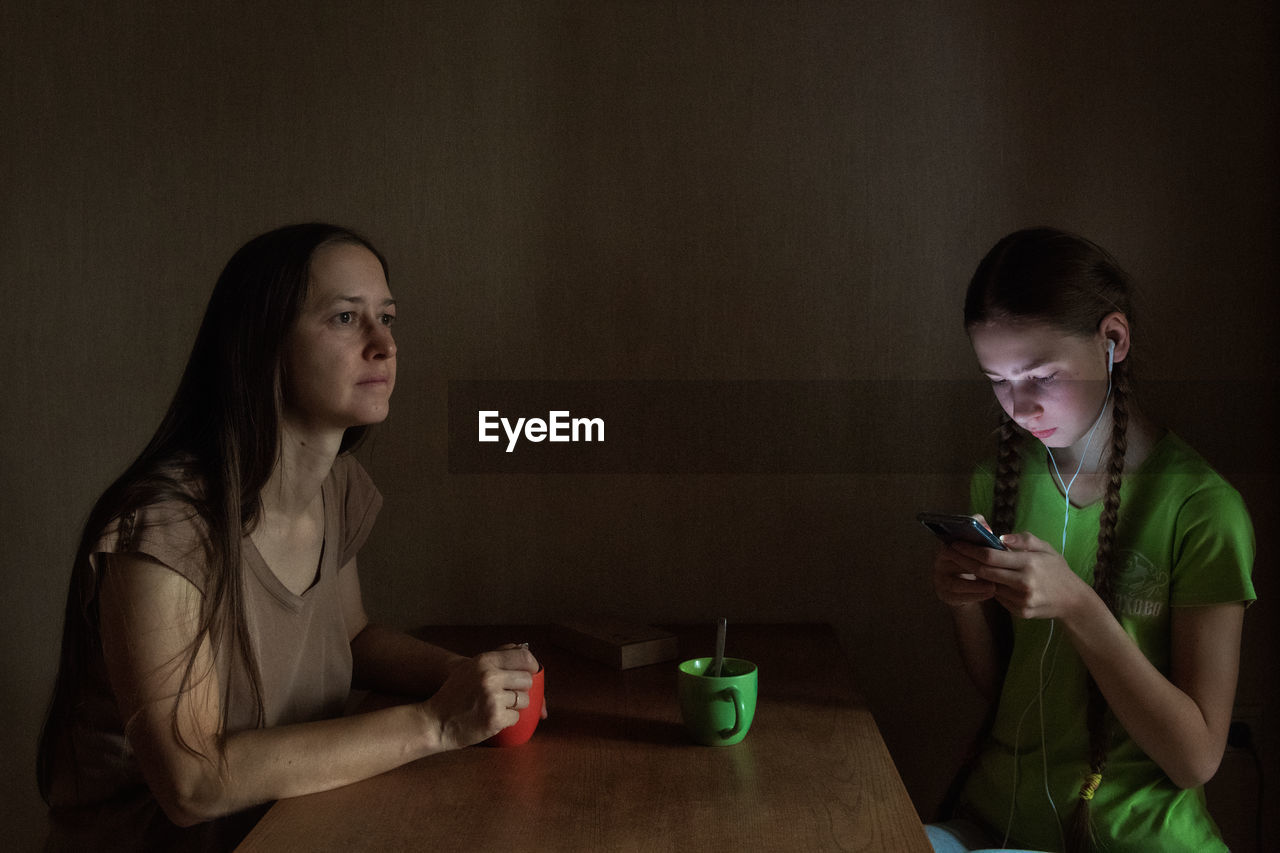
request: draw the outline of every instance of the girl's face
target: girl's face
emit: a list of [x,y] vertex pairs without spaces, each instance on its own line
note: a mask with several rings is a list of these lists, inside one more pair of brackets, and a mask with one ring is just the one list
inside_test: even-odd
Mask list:
[[995,321],[970,327],[970,338],[981,369],[991,382],[996,396],[1004,410],[1014,422],[1050,448],[1070,447],[1081,442],[1100,416],[1107,394],[1107,340],[1102,333],[1087,337],[1070,334],[1042,323],[1009,321]]
[[309,292],[284,346],[285,419],[307,429],[337,429],[380,422],[387,416],[396,374],[396,348],[391,329],[396,310],[380,263],[375,255],[358,244],[337,243],[320,246],[311,258]]

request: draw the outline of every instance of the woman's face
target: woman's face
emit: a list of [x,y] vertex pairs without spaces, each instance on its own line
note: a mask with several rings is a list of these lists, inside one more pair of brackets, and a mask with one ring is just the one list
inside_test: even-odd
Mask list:
[[285,419],[306,429],[335,430],[380,422],[387,416],[396,374],[396,348],[391,329],[396,310],[379,260],[369,250],[355,243],[334,243],[318,247],[311,259],[309,292],[284,346]]
[[981,369],[991,382],[994,393],[1004,410],[1014,422],[1050,448],[1070,447],[1084,439],[1099,417],[1106,399],[1108,384],[1106,338],[1100,333],[1087,337],[1070,334],[1041,323],[995,321],[970,327],[970,338]]

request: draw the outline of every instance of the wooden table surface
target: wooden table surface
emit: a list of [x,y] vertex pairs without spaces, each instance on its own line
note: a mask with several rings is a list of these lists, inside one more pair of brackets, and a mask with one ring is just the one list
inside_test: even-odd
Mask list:
[[[553,646],[545,629],[504,627],[432,629],[421,633],[431,641],[469,655],[508,642],[528,641],[545,668],[549,715],[526,745],[509,748],[474,747],[428,758],[347,787],[277,802],[238,849],[242,851],[354,851],[442,850],[495,851],[768,850],[931,851],[921,824],[871,715],[854,688],[848,663],[830,627],[813,625],[730,626],[728,655],[753,660],[759,668],[759,700],[753,725],[744,742],[727,748],[695,745],[682,728],[676,697],[675,661],[620,672]],[[679,629],[681,659],[710,655],[715,628]]]

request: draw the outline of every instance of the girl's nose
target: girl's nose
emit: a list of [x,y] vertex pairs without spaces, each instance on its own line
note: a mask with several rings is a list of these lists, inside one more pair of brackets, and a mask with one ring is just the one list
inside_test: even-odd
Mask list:
[[1016,422],[1021,422],[1040,413],[1042,408],[1037,395],[1031,387],[1019,387],[1020,383],[1012,383],[1010,394],[1010,415]]

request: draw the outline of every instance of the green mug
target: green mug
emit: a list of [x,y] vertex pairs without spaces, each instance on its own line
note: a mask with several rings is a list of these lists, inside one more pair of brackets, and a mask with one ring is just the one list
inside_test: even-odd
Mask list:
[[709,746],[725,746],[739,743],[747,734],[753,720],[757,698],[757,668],[752,662],[728,657],[723,660],[720,677],[714,677],[708,674],[713,658],[695,658],[678,665],[678,692],[683,722],[695,741]]

